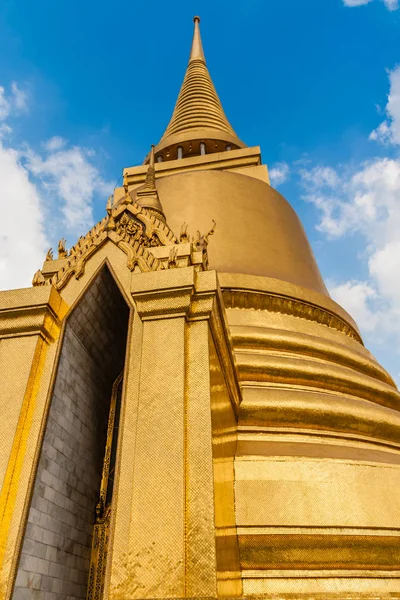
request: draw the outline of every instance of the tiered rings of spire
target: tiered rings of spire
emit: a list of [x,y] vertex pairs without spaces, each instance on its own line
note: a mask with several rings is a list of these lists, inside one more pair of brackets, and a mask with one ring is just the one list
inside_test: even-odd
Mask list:
[[201,40],[199,26],[200,18],[196,16],[194,20],[194,33],[189,62],[172,117],[163,136],[155,149],[155,153],[157,161],[168,160],[246,147],[236,135],[225,114],[207,68]]

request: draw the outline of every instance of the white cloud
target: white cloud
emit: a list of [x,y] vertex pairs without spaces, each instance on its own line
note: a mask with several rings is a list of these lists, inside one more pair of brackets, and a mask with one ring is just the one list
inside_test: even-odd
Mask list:
[[60,149],[66,145],[66,140],[60,136],[53,136],[53,137],[46,141],[43,145],[45,149],[51,152]]
[[400,351],[400,185],[400,159],[378,158],[366,162],[353,169],[342,166],[336,170],[329,167],[318,166],[306,171],[300,170],[302,184],[306,192],[304,198],[316,206],[320,214],[318,229],[330,238],[342,238],[358,233],[363,241],[360,246],[361,254],[367,262],[368,279],[331,283],[330,290],[333,298],[339,302],[357,321],[361,329],[367,336],[374,334],[371,340],[375,343],[381,342],[392,343]]
[[72,244],[93,225],[92,209],[94,197],[98,192],[106,199],[113,187],[104,181],[95,163],[96,157],[94,151],[77,146],[69,147],[63,138],[55,136],[42,145],[44,152],[35,151],[26,144],[17,145],[12,142],[10,126],[4,121],[9,117],[27,109],[27,97],[16,84],[12,84],[11,93],[7,94],[4,88],[0,88],[0,140],[0,289],[9,289],[31,285],[33,275],[42,265],[46,251],[51,244],[56,248],[59,237],[70,234]]
[[372,254],[369,260],[369,270],[372,277],[377,283],[379,289],[384,296],[392,299],[393,308],[396,310],[398,318],[400,318],[400,240],[392,240],[381,247]]
[[333,168],[326,166],[318,166],[309,171],[302,169],[300,172],[302,176],[304,183],[310,184],[316,188],[321,188],[326,186],[332,188],[339,184],[339,178],[336,172]]
[[12,133],[12,129],[10,126],[5,123],[1,123],[0,126],[0,139],[5,138],[11,134]]
[[371,0],[343,0],[344,5],[347,6],[352,7],[364,5],[369,3],[373,1]]
[[12,106],[20,112],[24,112],[28,110],[28,96],[26,91],[21,90],[18,86],[16,82],[12,82],[11,86],[12,98]]
[[376,129],[371,132],[370,139],[377,141],[383,144],[400,144],[400,66],[396,66],[392,71],[389,71],[390,89],[388,100],[385,110],[387,117]]
[[377,292],[369,283],[355,280],[351,280],[346,282],[338,284],[328,284],[329,290],[333,299],[346,309],[352,315],[357,315],[357,323],[361,330],[368,332],[372,331],[377,327],[379,320],[379,315],[371,309],[371,304],[377,297]]
[[41,200],[37,188],[29,179],[28,172],[21,164],[18,152],[14,149],[5,147],[0,140],[0,241],[0,289],[7,289],[30,285],[34,273],[42,264],[46,248],[49,244],[44,231],[44,217],[41,205]]
[[[343,0],[343,4],[346,6],[351,7],[355,7],[364,5],[368,4],[374,0]],[[391,11],[398,9],[399,5],[399,4],[398,0],[382,0],[387,9]]]
[[383,0],[387,8],[392,11],[397,9],[399,8],[399,4],[398,0]]
[[68,149],[57,149],[44,157],[28,148],[24,154],[27,161],[26,166],[30,173],[40,181],[50,197],[61,199],[61,208],[64,218],[64,224],[68,232],[79,235],[84,233],[93,223],[92,207],[94,195],[98,192],[106,196],[110,194],[113,186],[102,178],[97,168],[91,161],[93,157],[93,151],[76,146]]
[[13,114],[17,114],[21,112],[26,112],[28,108],[28,98],[27,93],[19,88],[15,81],[11,83],[11,93],[7,95],[4,87],[0,85],[0,121],[4,121]]
[[10,108],[9,100],[7,99],[5,95],[5,88],[0,86],[0,120],[4,120],[5,119],[9,116]]
[[354,170],[350,170],[340,166],[341,175],[330,167],[317,166],[307,171],[303,169],[299,171],[306,191],[305,199],[314,203],[323,215],[317,228],[331,237],[339,237],[349,232],[358,231],[365,235],[369,242],[378,245],[391,240],[393,236],[398,236],[398,227],[400,227],[400,205],[399,201],[400,187],[400,159],[379,158],[364,163]]
[[281,162],[275,164],[269,171],[270,180],[272,185],[276,187],[284,183],[287,179],[289,175],[289,166],[286,162]]

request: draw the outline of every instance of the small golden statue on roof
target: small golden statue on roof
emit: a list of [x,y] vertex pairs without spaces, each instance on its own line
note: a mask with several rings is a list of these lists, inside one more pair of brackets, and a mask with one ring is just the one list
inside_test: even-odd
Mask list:
[[63,238],[61,238],[58,244],[58,258],[66,258],[68,254],[68,253],[65,246],[66,242],[67,241]]
[[49,261],[53,260],[54,256],[53,258],[53,249],[51,248],[49,248],[47,252],[45,260],[48,261]]

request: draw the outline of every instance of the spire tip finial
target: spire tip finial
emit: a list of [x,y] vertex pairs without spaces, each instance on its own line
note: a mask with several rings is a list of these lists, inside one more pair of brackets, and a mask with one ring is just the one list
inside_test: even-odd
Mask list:
[[196,15],[193,19],[194,23],[194,31],[191,52],[189,62],[196,59],[200,59],[205,62],[205,58],[203,50],[202,45],[200,34],[200,27],[199,29],[200,17]]

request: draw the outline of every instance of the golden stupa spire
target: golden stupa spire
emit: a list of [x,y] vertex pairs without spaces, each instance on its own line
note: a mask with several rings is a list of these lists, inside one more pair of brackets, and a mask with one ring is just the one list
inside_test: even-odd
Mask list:
[[194,34],[188,66],[172,117],[163,136],[155,150],[158,160],[167,160],[227,150],[245,146],[237,137],[225,114],[207,68],[201,40],[199,24],[200,18],[196,16],[194,20]]
[[137,204],[145,208],[156,212],[159,218],[165,219],[162,206],[157,191],[155,178],[154,155],[154,145],[152,145],[150,154],[148,170],[147,171],[145,182],[141,187],[136,190]]

